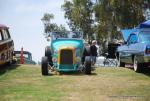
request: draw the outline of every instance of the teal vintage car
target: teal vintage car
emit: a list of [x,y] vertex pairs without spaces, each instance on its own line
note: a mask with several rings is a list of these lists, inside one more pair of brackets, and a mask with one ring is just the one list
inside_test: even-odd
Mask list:
[[66,72],[77,71],[81,71],[85,73],[86,74],[91,74],[91,62],[90,53],[90,49],[89,47],[85,47],[83,39],[83,33],[81,32],[52,32],[49,34],[51,39],[49,44],[50,45],[45,48],[45,55],[46,56],[42,57],[41,67],[42,75],[47,75],[49,74],[49,70],[54,70],[58,72]]

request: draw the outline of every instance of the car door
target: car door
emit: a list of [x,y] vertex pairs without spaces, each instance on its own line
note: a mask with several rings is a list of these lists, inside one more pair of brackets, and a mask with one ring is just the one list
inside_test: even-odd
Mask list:
[[138,49],[137,51],[137,45],[136,45],[138,40],[137,39],[137,35],[133,33],[132,34],[131,33],[127,42],[127,46],[126,57],[126,63],[132,63],[133,61],[133,55],[137,53]]
[[128,55],[129,51],[129,46],[126,44],[125,44],[121,46],[118,51],[119,52],[119,56],[122,62],[127,63],[128,63],[128,61],[129,55],[128,57],[129,53]]

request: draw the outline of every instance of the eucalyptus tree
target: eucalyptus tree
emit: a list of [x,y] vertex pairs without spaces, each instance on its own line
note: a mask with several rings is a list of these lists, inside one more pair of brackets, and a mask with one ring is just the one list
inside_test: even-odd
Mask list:
[[92,16],[93,12],[93,4],[91,0],[73,0],[71,1],[65,1],[63,5],[62,6],[63,11],[64,9],[65,14],[66,15],[64,15],[67,20],[68,20],[68,24],[69,26],[72,30],[76,30],[83,31],[84,33],[84,37],[88,35],[90,40],[92,33],[93,35],[93,14]]
[[112,1],[113,11],[114,11],[117,25],[118,26],[121,28],[132,28],[136,26],[141,22],[145,19],[144,18],[142,8],[142,4],[143,0],[110,0]]
[[[144,18],[142,10],[142,0],[97,0],[97,1],[94,7],[95,15],[96,16],[96,20],[98,23],[98,28],[97,30],[100,35],[102,30],[102,33],[106,35],[106,32],[108,35],[108,32],[117,32],[117,28],[132,28],[136,26],[141,22],[145,19]],[[112,34],[114,34],[115,33],[111,33],[112,35],[113,36],[117,36]],[[102,34],[101,36],[103,36]]]
[[[96,31],[97,34],[99,38],[100,43],[105,44],[106,44],[106,42],[110,41],[115,38],[120,38],[119,29],[130,28],[136,27],[139,23],[143,21],[144,19],[142,8],[142,6],[143,0],[96,0],[96,2],[94,6],[95,21],[97,22]],[[105,48],[103,45],[103,49]]]
[[54,29],[54,25],[51,24],[51,20],[54,19],[54,15],[53,14],[45,13],[42,18],[43,19],[41,19],[44,25],[44,32],[47,33]]
[[44,25],[44,33],[46,34],[43,34],[47,37],[51,31],[66,31],[66,28],[62,25],[58,26],[56,23],[52,23],[51,20],[54,19],[54,15],[49,13],[45,13],[42,18],[43,19],[41,19]]

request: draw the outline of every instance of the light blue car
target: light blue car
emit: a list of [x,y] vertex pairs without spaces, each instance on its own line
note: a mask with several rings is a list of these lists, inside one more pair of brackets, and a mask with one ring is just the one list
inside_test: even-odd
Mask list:
[[136,72],[143,72],[143,70],[147,68],[150,64],[150,20],[147,21],[140,24],[139,25],[137,28],[133,29],[129,29],[121,30],[122,33],[125,41],[125,44],[119,47],[118,46],[117,52],[118,66],[121,67],[125,67],[125,64],[133,64],[134,70]]
[[85,47],[84,44],[83,40],[83,36],[82,32],[51,32],[50,35],[51,40],[50,41],[50,45],[45,48],[45,55],[46,56],[42,57],[41,70],[42,68],[42,75],[48,75],[49,71],[50,70],[54,70],[58,72],[65,72],[78,71],[82,71],[86,74],[91,74],[91,63],[90,52],[89,47]]

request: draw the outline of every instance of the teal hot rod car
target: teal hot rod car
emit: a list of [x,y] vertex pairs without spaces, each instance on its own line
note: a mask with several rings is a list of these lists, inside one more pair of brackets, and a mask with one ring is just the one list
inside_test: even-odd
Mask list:
[[41,67],[42,75],[48,75],[49,71],[50,70],[54,70],[58,72],[66,72],[77,71],[81,71],[85,73],[86,74],[91,74],[91,62],[90,53],[90,49],[89,47],[85,47],[83,40],[83,36],[82,32],[52,32],[49,34],[51,39],[50,41],[50,45],[45,48],[45,55],[46,56],[42,57]]

